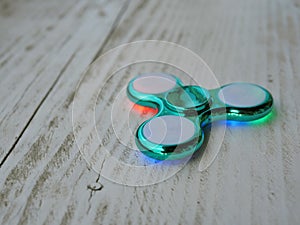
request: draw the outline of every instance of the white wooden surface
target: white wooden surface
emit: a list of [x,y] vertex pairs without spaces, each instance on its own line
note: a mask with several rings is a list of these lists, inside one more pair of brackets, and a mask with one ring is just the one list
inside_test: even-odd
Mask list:
[[[300,220],[300,140],[299,105],[300,65],[300,2],[296,0],[210,1],[105,1],[1,1],[0,18],[0,143],[1,174],[0,179],[0,224],[198,224],[298,224]],[[206,60],[215,73],[220,83],[243,81],[257,83],[269,89],[275,98],[276,116],[270,123],[257,126],[243,127],[228,127],[220,152],[216,160],[205,172],[199,173],[197,160],[191,161],[183,170],[164,182],[146,187],[129,187],[116,184],[100,177],[88,167],[75,143],[71,120],[71,105],[76,87],[83,73],[96,56],[120,44],[143,39],[156,39],[174,42],[189,48]]]

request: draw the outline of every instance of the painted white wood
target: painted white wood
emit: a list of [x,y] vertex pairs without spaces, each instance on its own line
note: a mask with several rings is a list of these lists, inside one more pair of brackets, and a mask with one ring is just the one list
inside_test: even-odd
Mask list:
[[[55,79],[51,75],[59,72],[55,65],[64,68],[61,76],[31,121],[17,144],[5,161],[1,168],[0,185],[0,224],[187,224],[298,224],[300,205],[300,173],[299,108],[300,40],[300,13],[299,2],[290,0],[247,1],[162,1],[132,1],[119,18],[119,24],[104,47],[104,51],[123,43],[146,39],[158,39],[177,43],[189,48],[204,58],[216,74],[219,82],[223,84],[235,81],[242,81],[256,83],[265,87],[274,95],[276,112],[274,118],[263,124],[256,124],[249,126],[228,126],[218,157],[208,169],[200,173],[198,170],[199,158],[192,159],[179,173],[159,184],[143,187],[131,187],[119,185],[98,176],[87,165],[75,143],[71,118],[71,104],[77,84],[83,71],[92,60],[93,56],[101,46],[110,29],[96,30],[95,26],[111,26],[122,6],[114,2],[107,3],[107,19],[97,21],[93,6],[84,16],[78,29],[73,16],[76,7],[65,15],[67,22],[63,22],[55,35],[70,35],[72,44],[65,44],[62,51],[57,41],[47,42],[53,52],[46,56],[51,63],[41,74],[45,78],[31,86],[25,85],[33,81],[17,74],[21,69],[30,71],[36,68],[26,60],[20,68],[15,68],[14,54],[0,69],[5,87],[15,87],[16,94],[9,96],[7,90],[1,89],[1,115],[9,114],[10,108],[3,110],[9,103],[8,99],[16,102],[18,109],[14,116],[5,120],[5,124],[14,124],[26,107],[16,101],[27,86],[31,94],[22,98],[31,108],[24,117],[28,119],[33,110],[31,99],[35,96],[37,104],[45,94],[35,94],[47,84],[48,90]],[[11,144],[19,133],[10,131],[8,136]],[[11,28],[12,22],[1,20],[1,27]],[[45,6],[38,2],[36,7],[41,7],[40,18],[43,18]],[[108,70],[114,66],[115,60],[110,60],[104,69]],[[46,54],[46,50],[41,47],[38,52],[32,53],[32,57],[37,57],[37,53]],[[12,41],[0,52],[19,51],[13,49],[6,51]],[[5,71],[11,71],[11,78],[3,75]],[[26,48],[25,43],[20,40],[17,45]],[[168,57],[168,52],[161,52],[162,57]],[[86,137],[86,143],[90,145],[91,137]],[[117,82],[111,92],[117,91]],[[9,146],[5,141],[1,139],[1,144]],[[61,51],[63,56],[54,53]],[[56,9],[52,12],[58,17]],[[1,123],[2,131],[6,127]],[[38,27],[43,22],[36,22]]]
[[88,55],[82,60],[84,64],[88,65],[97,52],[101,45],[105,40],[106,35],[109,33],[122,5],[122,2],[92,1],[71,1],[56,1],[44,2],[40,1],[18,2],[14,2],[6,1],[2,3],[2,9],[0,26],[1,32],[0,44],[1,48],[0,59],[0,74],[1,78],[0,99],[1,104],[0,109],[0,123],[1,125],[0,136],[1,145],[0,150],[0,162],[9,151],[39,105],[57,80],[80,51],[90,49]]

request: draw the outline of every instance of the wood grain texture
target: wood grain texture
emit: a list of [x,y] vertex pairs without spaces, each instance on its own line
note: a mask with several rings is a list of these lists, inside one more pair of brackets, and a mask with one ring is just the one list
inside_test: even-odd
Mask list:
[[2,2],[1,20],[0,25],[2,30],[1,35],[0,71],[1,77],[0,99],[1,103],[0,114],[0,123],[1,127],[0,134],[2,144],[0,148],[0,161],[2,161],[14,146],[20,135],[27,127],[33,116],[67,68],[77,56],[84,50],[86,55],[81,61],[81,72],[89,64],[105,40],[106,35],[111,31],[114,22],[117,17],[122,5],[121,2],[73,1],[66,1],[62,4],[58,1],[45,2],[39,1],[31,1],[24,3],[18,1],[14,2],[6,1]]
[[[238,1],[163,1],[131,1],[128,6],[114,2],[106,2],[104,21],[95,19],[98,12],[92,4],[90,11],[84,13],[79,26],[74,14],[87,3],[80,2],[67,12],[60,23],[54,20],[73,3],[69,1],[58,8],[56,3],[35,3],[41,10],[31,14],[20,27],[32,30],[23,38],[10,39],[10,32],[22,33],[16,28],[11,28],[18,18],[23,18],[31,8],[22,7],[24,3],[2,7],[1,16],[7,16],[0,23],[1,28],[8,30],[7,34],[1,33],[1,87],[1,128],[2,159],[21,132],[27,120],[31,119],[20,138],[2,165],[0,180],[0,224],[195,224],[298,224],[300,205],[300,140],[299,105],[300,65],[300,14],[299,1],[270,0]],[[275,98],[276,117],[263,125],[228,127],[220,152],[216,160],[206,171],[199,173],[197,159],[190,161],[179,173],[159,184],[143,187],[129,187],[116,184],[101,177],[88,168],[75,143],[71,117],[71,104],[82,73],[98,50],[98,55],[120,44],[143,39],[156,39],[174,42],[189,48],[204,58],[214,71],[220,83],[243,81],[257,83],[269,89]],[[35,47],[39,39],[31,39],[39,26],[44,28],[43,19],[46,12],[53,13],[48,24],[60,24],[58,29],[48,41],[40,40],[41,45],[30,49],[31,58],[22,52],[31,41]],[[36,72],[22,77],[20,71],[37,71],[47,65],[39,77]],[[30,61],[42,55],[46,58],[35,65]],[[72,40],[70,44],[61,44],[61,35]],[[118,16],[117,28],[111,33],[111,27]],[[107,67],[112,67],[115,61],[109,61]],[[94,26],[107,26],[99,31]],[[15,64],[20,60],[20,67]],[[22,124],[16,125],[21,120]]]

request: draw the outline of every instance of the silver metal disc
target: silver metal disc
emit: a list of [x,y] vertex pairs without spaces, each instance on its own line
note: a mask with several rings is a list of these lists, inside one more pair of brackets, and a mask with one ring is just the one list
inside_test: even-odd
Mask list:
[[144,126],[143,130],[143,134],[145,138],[149,141],[153,143],[165,145],[174,145],[183,143],[187,141],[193,137],[196,133],[196,129],[194,123],[188,119],[183,117],[170,115],[165,116],[157,117],[151,120]]
[[254,107],[261,104],[265,101],[267,96],[265,90],[256,85],[247,83],[234,83],[226,86],[222,88],[221,89],[218,94],[219,99],[226,104],[235,107],[246,108],[250,107]]
[[134,89],[139,92],[149,94],[157,94],[165,92],[169,90],[170,90],[176,86],[176,79],[172,76],[167,74],[159,73],[147,73],[149,74],[144,74],[139,76],[138,78],[134,80],[133,85]]

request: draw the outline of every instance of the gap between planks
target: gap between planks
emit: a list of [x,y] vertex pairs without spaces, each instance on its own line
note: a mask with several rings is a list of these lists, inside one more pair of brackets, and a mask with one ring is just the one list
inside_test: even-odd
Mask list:
[[[6,155],[5,155],[0,163],[0,168],[2,167],[9,156],[22,137],[24,133],[27,129],[29,125],[49,95],[55,87],[62,76],[72,61],[80,47],[74,51],[74,52],[64,66],[60,71],[57,77],[52,84],[38,105],[33,112],[33,113],[23,128],[13,144]],[[94,62],[101,54],[103,50],[108,43],[110,38],[119,24],[128,7],[130,0],[126,0],[118,13],[118,14],[111,27],[111,28],[106,37],[93,58],[91,62],[88,66]]]

